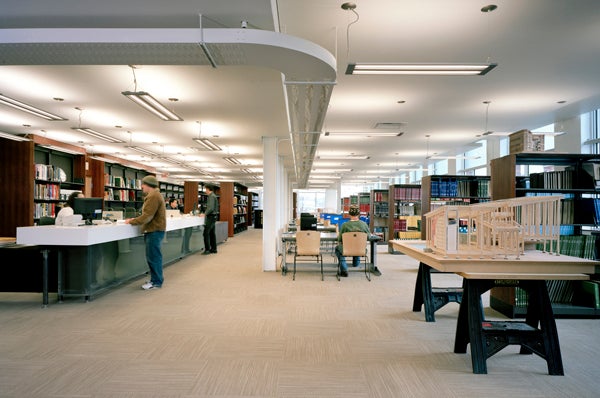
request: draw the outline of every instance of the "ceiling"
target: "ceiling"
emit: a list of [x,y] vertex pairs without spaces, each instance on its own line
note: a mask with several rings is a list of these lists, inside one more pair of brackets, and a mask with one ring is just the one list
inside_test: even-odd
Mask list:
[[[337,59],[337,82],[329,101],[323,132],[363,132],[357,139],[321,135],[316,156],[353,154],[369,156],[369,160],[313,161],[315,170],[353,169],[349,172],[326,171],[326,175],[343,177],[342,181],[365,180],[396,175],[396,169],[425,163],[427,154],[453,154],[481,138],[477,136],[486,130],[486,101],[490,101],[487,130],[500,131],[532,129],[600,107],[600,40],[600,3],[595,0],[489,0],[499,8],[488,14],[479,10],[489,2],[466,0],[445,1],[383,0],[356,1],[359,20],[346,29],[357,17],[352,12],[341,10],[341,1],[321,0],[210,0],[206,1],[106,0],[84,5],[77,0],[32,1],[1,1],[0,29],[31,28],[198,28],[201,14],[203,28],[239,28],[242,20],[248,21],[248,28],[281,32],[314,42],[332,53]],[[293,177],[293,157],[290,145],[285,91],[280,71],[257,66],[138,65],[135,73],[138,89],[151,93],[185,119],[181,122],[163,122],[131,102],[120,93],[135,88],[132,69],[125,65],[0,65],[0,93],[63,116],[70,120],[50,122],[0,105],[0,131],[18,134],[37,134],[86,147],[89,153],[107,153],[152,165],[175,179],[208,179],[184,168],[125,149],[131,143],[206,170],[218,180],[237,180],[252,186],[261,184],[248,176],[260,176],[262,169],[262,136],[281,137],[279,152]],[[347,62],[484,62],[489,59],[499,65],[485,76],[345,76]],[[108,144],[71,130],[78,125],[90,127],[127,142],[123,144]],[[402,124],[400,137],[368,137],[378,122]],[[201,134],[200,131],[224,149],[220,152],[196,152],[193,138]],[[232,166],[222,159],[230,155],[242,161],[242,166]],[[254,174],[241,173],[242,168],[250,169]]]

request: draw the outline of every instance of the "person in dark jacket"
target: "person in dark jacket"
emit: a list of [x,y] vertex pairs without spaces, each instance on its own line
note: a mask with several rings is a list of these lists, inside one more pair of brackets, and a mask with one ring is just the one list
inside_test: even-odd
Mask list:
[[215,226],[219,212],[219,208],[218,199],[214,192],[215,188],[213,185],[206,185],[205,190],[208,195],[205,212],[203,213],[205,217],[204,230],[204,239],[205,249],[203,254],[205,255],[213,253],[217,253],[216,235]]

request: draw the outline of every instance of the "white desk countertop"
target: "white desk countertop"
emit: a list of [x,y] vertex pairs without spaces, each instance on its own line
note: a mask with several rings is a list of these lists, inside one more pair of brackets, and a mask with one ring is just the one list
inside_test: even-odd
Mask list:
[[[44,226],[22,227],[17,227],[17,244],[23,244],[57,246],[85,246],[119,240],[133,238],[141,235],[140,227],[127,224],[100,224],[91,226]],[[204,225],[204,217],[188,217],[172,218],[168,217],[166,230],[169,231]]]

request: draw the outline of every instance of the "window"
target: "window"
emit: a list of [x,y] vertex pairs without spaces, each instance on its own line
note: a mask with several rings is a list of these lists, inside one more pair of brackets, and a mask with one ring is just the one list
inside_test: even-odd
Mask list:
[[505,138],[500,139],[499,144],[499,156],[501,157],[505,156],[509,154],[509,137],[505,137]]
[[298,190],[297,193],[297,208],[298,214],[303,212],[312,213],[316,213],[318,209],[323,209],[325,206],[325,192],[322,190]]
[[581,115],[581,141],[582,153],[600,154],[600,108],[591,112],[587,113]]
[[[552,135],[544,135],[544,151],[548,151],[554,149],[555,147],[555,137]],[[553,123],[548,125],[532,130],[531,129],[532,133],[541,132],[555,132],[555,124]]]
[[482,175],[487,175],[487,140],[484,139],[476,142],[479,146],[475,148],[464,153],[464,159],[459,159],[457,162],[457,167],[462,165],[462,170],[458,170],[463,174],[468,175],[480,175],[481,171],[476,171],[479,169],[484,169],[484,174]]

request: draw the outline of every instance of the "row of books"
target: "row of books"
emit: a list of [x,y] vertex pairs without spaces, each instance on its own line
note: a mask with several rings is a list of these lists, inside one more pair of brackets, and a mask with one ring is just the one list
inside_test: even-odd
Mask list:
[[416,216],[405,216],[407,217],[394,219],[394,231],[420,231],[420,226],[421,222],[420,217]]
[[370,211],[370,204],[368,203],[362,203],[359,205],[359,209],[361,213],[369,213]]
[[458,181],[454,178],[431,178],[431,197],[458,197]]
[[131,179],[119,176],[113,176],[105,173],[105,179],[104,183],[106,187],[107,186],[121,188],[136,189],[141,190],[141,179]]
[[60,186],[56,184],[34,184],[34,199],[52,200],[56,200],[60,199]]
[[246,205],[238,204],[234,204],[233,207],[233,214],[246,214]]
[[564,170],[562,171],[557,171],[538,173],[531,173],[529,177],[530,183],[530,188],[547,189],[574,189],[574,170]]
[[387,202],[375,202],[374,204],[374,208],[373,212],[374,216],[383,217],[388,217],[389,213],[389,203]]
[[395,214],[399,216],[412,216],[416,214],[416,206],[404,205],[396,205]]
[[490,185],[490,180],[458,180],[457,193],[457,197],[490,197],[489,189]]
[[63,172],[62,169],[52,165],[36,164],[34,165],[35,173],[35,179],[41,180],[52,181],[60,182],[60,177]]
[[[468,200],[435,200],[430,203],[430,211],[436,210],[437,209],[443,206],[466,206],[471,204],[472,203]],[[484,201],[479,201],[482,202]]]
[[236,205],[247,205],[247,197],[243,196],[239,197],[238,196],[234,196],[233,199],[233,204]]
[[396,239],[403,240],[410,240],[421,239],[421,232],[419,231],[397,231],[396,234]]
[[133,190],[121,189],[106,188],[107,196],[107,200],[120,201],[136,201],[136,191]]
[[42,217],[55,217],[56,215],[57,205],[54,203],[35,203],[34,206],[34,218],[38,219]]
[[370,195],[368,194],[360,194],[359,197],[359,205],[368,204],[370,203]]
[[399,201],[420,201],[421,197],[421,187],[394,187],[394,200]]
[[[596,236],[590,235],[580,235],[576,236],[560,236],[560,253],[565,255],[584,258],[587,259],[595,259],[596,254],[595,252]],[[541,245],[538,245],[539,249],[542,249]]]
[[376,202],[388,202],[388,193],[386,192],[373,192],[373,201]]
[[240,217],[235,220],[235,225],[237,225],[246,224],[247,220],[245,216],[245,215]]

